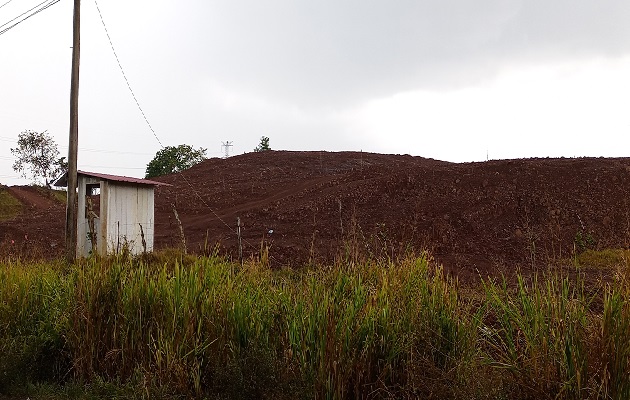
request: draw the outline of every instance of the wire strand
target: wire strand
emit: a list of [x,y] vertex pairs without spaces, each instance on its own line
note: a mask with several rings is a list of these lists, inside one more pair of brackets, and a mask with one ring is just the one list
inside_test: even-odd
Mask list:
[[[115,49],[98,4],[97,0],[94,0],[100,18],[112,50],[127,86],[130,91],[133,98],[144,119],[156,140],[164,150],[165,147],[159,138],[156,132],[151,125],[147,117],[139,103],[135,94],[132,89]],[[210,210],[217,219],[231,231],[235,229],[225,222],[209,205],[203,198],[189,180],[183,175],[182,171],[179,171],[179,175],[187,184],[195,195],[203,204],[206,208]],[[255,248],[250,242],[243,238],[242,240],[246,244]],[[273,256],[269,255],[271,259],[275,260]]]
[[0,4],[0,8],[4,7],[5,6],[10,3],[11,3],[12,0],[8,0],[8,1],[1,5]]
[[[0,31],[0,35],[1,35],[33,16],[47,9],[53,5],[58,3],[61,0],[53,0],[53,1],[43,6],[24,18],[18,21],[4,29]],[[27,13],[49,1],[50,0],[46,0],[38,5],[23,13],[21,15],[2,25],[0,27],[1,28],[5,26],[18,19]]]
[[[30,9],[26,11],[14,18],[0,26],[0,28],[1,28],[20,18],[21,17],[26,14],[37,8],[51,0],[46,0],[44,1]],[[5,5],[7,4],[6,2]]]
[[136,96],[131,86],[122,66],[119,58],[115,49],[111,38],[107,28],[103,17],[97,1],[95,0],[95,4],[101,21],[112,50],[127,86],[136,104],[149,128],[162,148],[165,147],[164,146],[151,125]]

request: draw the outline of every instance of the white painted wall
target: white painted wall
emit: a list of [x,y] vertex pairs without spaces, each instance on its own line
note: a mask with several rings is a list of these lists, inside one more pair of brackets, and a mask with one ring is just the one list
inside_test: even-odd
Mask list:
[[102,210],[106,209],[106,221],[101,220],[101,224],[106,223],[105,231],[103,232],[108,254],[120,252],[127,245],[132,254],[140,254],[144,251],[142,243],[141,230],[141,224],[146,244],[146,251],[152,251],[155,226],[154,225],[154,186],[144,185],[124,184],[109,181],[106,186],[106,196],[103,196],[103,188],[101,192]]
[[77,251],[77,257],[88,257],[93,250],[91,242],[88,238],[89,229],[86,214],[86,184],[100,184],[100,218],[94,221],[97,234],[97,245],[99,254],[115,254],[127,246],[132,254],[141,254],[144,250],[142,243],[140,224],[143,228],[146,244],[146,251],[153,251],[155,226],[154,221],[154,187],[150,185],[141,185],[103,180],[79,174],[78,181]]

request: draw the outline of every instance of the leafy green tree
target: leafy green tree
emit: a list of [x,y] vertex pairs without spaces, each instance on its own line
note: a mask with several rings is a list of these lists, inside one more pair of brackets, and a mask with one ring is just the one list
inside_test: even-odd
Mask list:
[[206,153],[207,149],[202,148],[196,149],[189,145],[184,144],[177,146],[168,146],[158,151],[153,159],[147,165],[145,177],[149,178],[168,174],[183,171],[201,162],[206,159]]
[[59,151],[56,143],[47,131],[39,132],[27,130],[19,134],[18,138],[17,147],[10,149],[11,153],[17,158],[12,167],[16,172],[20,173],[22,177],[28,178],[29,176],[37,182],[43,179],[46,186],[50,188],[51,180],[59,176],[67,171],[68,165],[65,157],[59,157]]
[[271,150],[269,143],[269,137],[263,136],[262,136],[258,145],[254,150],[255,152],[259,152]]

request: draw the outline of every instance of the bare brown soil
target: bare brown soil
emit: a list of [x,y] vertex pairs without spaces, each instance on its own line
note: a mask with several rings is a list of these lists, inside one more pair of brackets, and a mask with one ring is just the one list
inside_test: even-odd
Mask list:
[[[627,248],[630,243],[630,158],[529,159],[457,164],[418,157],[348,152],[341,153],[269,151],[219,159],[210,159],[182,173],[156,179],[174,186],[158,188],[156,192],[156,248],[180,246],[179,228],[173,212],[175,206],[181,219],[188,250],[194,252],[210,251],[217,242],[221,251],[236,259],[238,254],[237,217],[241,219],[244,257],[259,257],[261,244],[268,246],[271,266],[302,265],[306,262],[328,263],[338,259],[358,260],[367,257],[394,257],[427,249],[448,268],[464,275],[494,273],[517,267],[530,270],[545,266],[549,260],[568,257],[585,248]],[[26,188],[13,188],[25,203],[32,205],[28,213],[0,224],[0,238],[28,235],[31,240],[46,244],[51,254],[63,243],[64,205],[32,199],[22,192]]]
[[12,219],[0,222],[0,254],[17,254],[38,257],[56,257],[63,251],[65,218],[65,205],[55,198],[52,192],[40,187],[28,186],[15,186],[7,188],[10,194],[24,205],[22,213]]
[[8,188],[9,193],[17,199],[23,204],[32,209],[39,210],[45,210],[51,207],[60,205],[58,201],[55,201],[54,197],[46,195],[45,189],[31,186],[15,186]]

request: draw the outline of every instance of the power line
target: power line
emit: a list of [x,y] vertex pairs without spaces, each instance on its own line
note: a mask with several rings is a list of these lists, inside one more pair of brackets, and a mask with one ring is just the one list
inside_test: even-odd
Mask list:
[[[9,21],[2,25],[0,25],[0,29],[1,28],[9,24],[14,21],[19,19],[21,17],[40,6],[46,3],[51,0],[46,0],[41,3],[26,11]],[[6,2],[5,5],[7,4]]]
[[145,167],[130,167],[110,166],[104,166],[86,165],[82,165],[82,167],[98,168],[115,169],[125,169],[130,170],[128,169],[139,170],[144,170],[147,168]]
[[151,156],[155,154],[147,153],[127,152],[123,151],[109,150],[94,149],[86,148],[80,148],[79,150],[87,152],[107,153],[110,154],[118,154],[139,155],[144,155]]
[[[24,15],[38,7],[41,7],[35,11],[27,16],[4,29],[0,30],[0,35],[1,35],[33,16],[47,9],[53,5],[59,2],[61,0],[53,0],[47,4],[46,3],[50,0],[46,0],[41,3],[27,11],[21,14],[17,17],[0,26],[0,28],[5,26],[18,19]],[[43,7],[42,4],[46,4]]]
[[[97,0],[94,0],[96,5],[97,10],[106,34],[112,50],[121,72],[129,90],[136,104],[153,135],[163,150],[165,148],[155,131],[148,120],[133,91],[116,52],[112,41],[103,18],[102,14],[98,5]],[[203,203],[206,208],[210,210],[219,221],[225,225],[228,229],[232,230],[234,228],[226,223],[207,203],[201,196],[189,180],[179,170],[179,175],[186,183],[199,200]],[[253,247],[255,247],[244,238],[245,243]],[[273,256],[269,256],[273,259]]]
[[1,5],[0,4],[0,8],[1,8],[5,6],[11,2],[13,0],[8,0],[8,1]]
[[129,89],[134,100],[143,117],[149,128],[162,148],[164,148],[164,146],[157,135],[155,131],[148,120],[143,110],[138,101],[132,88],[131,87],[123,68],[116,52],[112,41],[108,31],[98,4],[96,0],[95,1],[96,7],[107,37],[114,55],[128,88]]
[[[80,147],[79,149],[80,151],[89,152],[106,153],[117,154],[140,155],[152,156],[155,154],[151,153],[130,152],[124,151],[112,150],[96,149]],[[4,137],[0,136],[0,141],[4,142],[15,143],[19,142],[14,138]],[[67,149],[67,146],[60,146],[61,149]]]

